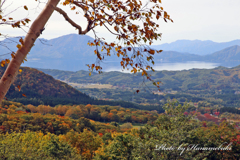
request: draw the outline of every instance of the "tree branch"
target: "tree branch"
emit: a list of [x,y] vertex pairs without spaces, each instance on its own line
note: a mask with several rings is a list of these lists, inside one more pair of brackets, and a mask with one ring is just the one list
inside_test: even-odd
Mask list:
[[61,9],[57,7],[54,8],[55,10],[56,11],[62,15],[64,16],[62,17],[64,17],[66,21],[68,21],[71,25],[79,30],[79,34],[84,34],[86,33],[82,33],[82,27],[77,24],[71,19],[69,17],[66,12]]

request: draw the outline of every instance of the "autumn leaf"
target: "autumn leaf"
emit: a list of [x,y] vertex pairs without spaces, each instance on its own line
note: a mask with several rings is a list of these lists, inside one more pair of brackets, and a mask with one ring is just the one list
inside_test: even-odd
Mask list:
[[19,41],[23,46],[24,44],[23,39],[21,37]]
[[21,88],[19,84],[17,87],[19,90],[20,93]]
[[12,58],[15,58],[15,55],[14,54],[16,53],[12,52],[11,55]]
[[22,71],[22,69],[19,69],[20,74]]
[[16,47],[19,49],[21,49],[22,46],[19,44],[18,43]]
[[1,66],[4,67],[5,65],[5,61],[3,59],[1,62]]
[[154,55],[155,54],[155,50],[154,50],[147,51],[151,54]]
[[22,96],[27,97],[26,94],[22,94]]
[[28,10],[28,8],[25,4],[24,9],[27,10]]

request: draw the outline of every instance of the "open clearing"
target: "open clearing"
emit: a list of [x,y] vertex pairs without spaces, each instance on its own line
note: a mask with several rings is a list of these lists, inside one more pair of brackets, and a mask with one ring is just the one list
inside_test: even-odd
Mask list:
[[104,89],[102,88],[110,89],[114,89],[112,85],[108,84],[87,84],[73,83],[67,83],[73,87],[78,88],[91,88]]

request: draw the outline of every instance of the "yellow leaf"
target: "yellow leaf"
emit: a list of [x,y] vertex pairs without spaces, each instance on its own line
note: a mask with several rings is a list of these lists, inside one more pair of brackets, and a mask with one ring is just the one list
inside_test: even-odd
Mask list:
[[22,71],[22,69],[19,69],[20,74]]
[[21,49],[22,46],[19,44],[16,46],[18,49]]
[[91,76],[91,72],[90,71],[89,76]]

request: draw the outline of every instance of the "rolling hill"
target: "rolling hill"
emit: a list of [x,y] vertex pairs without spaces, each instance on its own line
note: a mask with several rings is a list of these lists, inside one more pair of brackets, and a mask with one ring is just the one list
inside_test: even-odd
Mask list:
[[[70,82],[80,83],[82,84],[91,83],[112,84],[114,87],[108,89],[88,88],[79,88],[80,91],[96,97],[118,99],[120,96],[123,100],[132,101],[134,98],[133,91],[140,90],[140,94],[137,94],[135,100],[138,104],[144,102],[151,103],[160,103],[161,100],[165,101],[169,98],[176,98],[183,104],[186,100],[190,100],[193,102],[206,101],[214,105],[220,105],[228,107],[239,107],[240,103],[240,65],[232,68],[220,67],[212,69],[195,69],[179,71],[162,71],[150,72],[150,73],[155,81],[161,81],[162,83],[160,87],[161,91],[158,96],[151,94],[154,90],[156,95],[158,89],[150,82],[144,79],[142,79],[140,74],[133,74],[118,72],[105,72],[102,74],[93,73],[91,77],[87,74],[90,72],[83,71],[73,72],[69,72],[57,70],[48,70],[42,69],[42,71],[53,76],[53,77]],[[114,89],[116,85],[118,89]],[[143,91],[147,89],[147,93]]]
[[[218,67],[213,69],[195,69],[179,71],[160,71],[150,72],[150,73],[155,81],[161,81],[162,83],[161,90],[168,89],[181,91],[192,90],[215,90],[213,89],[220,90],[230,88],[236,90],[240,89],[240,66],[235,67],[231,68],[222,67]],[[142,85],[143,80],[141,74],[134,74],[118,72],[117,71],[111,72],[103,72],[102,74],[94,73],[90,76],[88,71],[80,71],[74,72],[55,70],[43,69],[39,69],[47,74],[51,75],[55,78],[64,81],[72,82],[77,83],[95,83],[108,84],[128,87],[133,88],[137,88]],[[150,88],[154,88],[151,82],[145,81],[145,82]]]
[[[135,103],[120,101],[109,101],[99,100],[92,98],[76,89],[61,81],[55,79],[51,76],[46,74],[43,72],[36,69],[31,68],[27,67],[21,67],[22,72],[18,74],[13,84],[10,88],[6,96],[7,99],[16,102],[20,102],[24,104],[40,105],[41,104],[53,106],[60,104],[64,105],[65,104],[87,104],[119,106],[126,108],[133,108],[147,110],[156,110],[160,112],[164,112],[162,108],[158,106],[147,106],[139,105]],[[4,72],[5,68],[0,67],[0,77]]]

